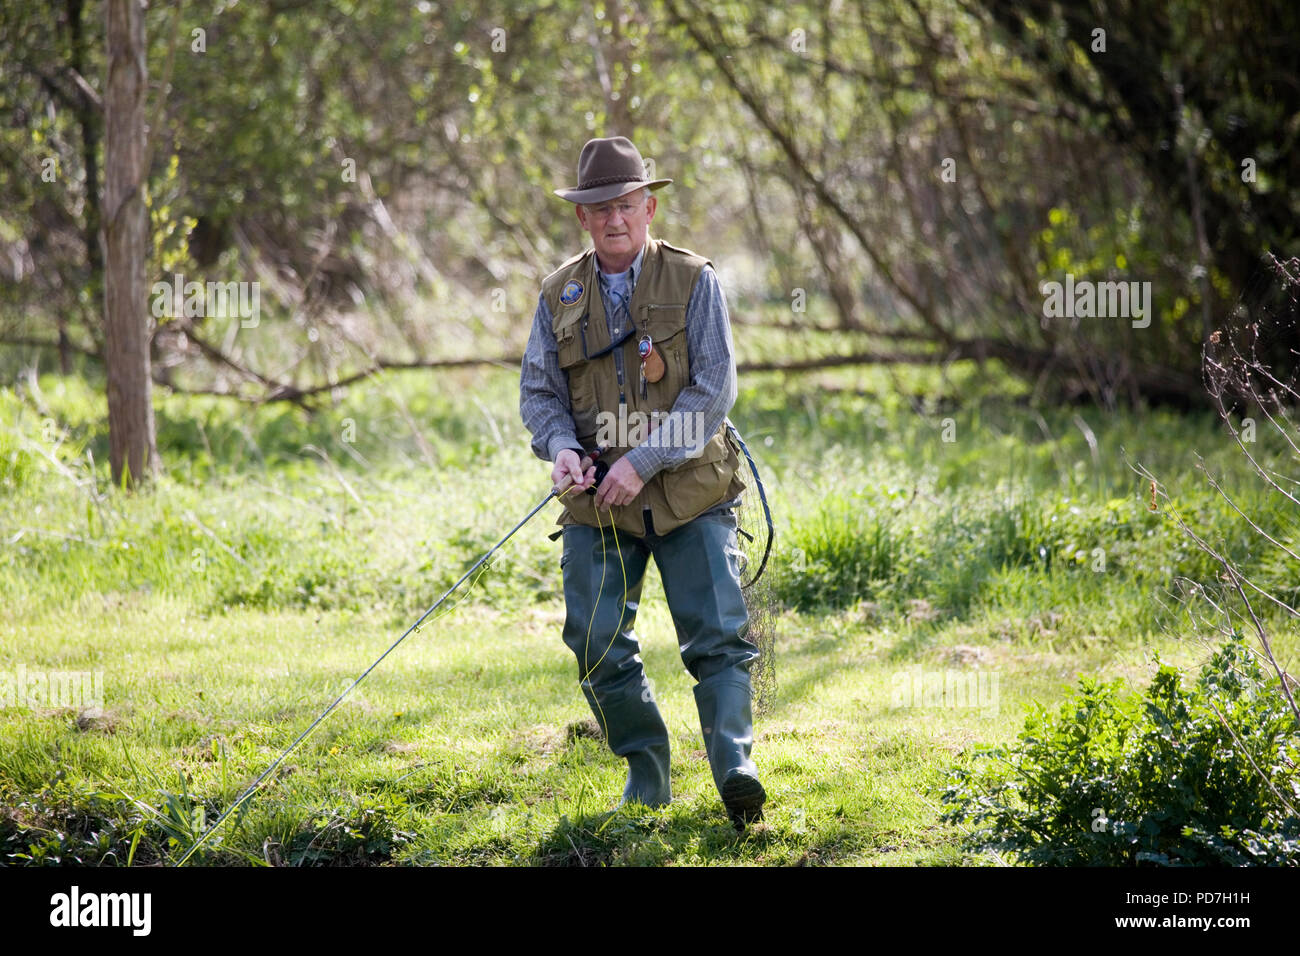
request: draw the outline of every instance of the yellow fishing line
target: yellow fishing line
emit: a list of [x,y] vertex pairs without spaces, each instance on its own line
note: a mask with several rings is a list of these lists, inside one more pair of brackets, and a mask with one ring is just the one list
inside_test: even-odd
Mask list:
[[[611,511],[611,522],[610,527],[623,578],[623,593],[619,620],[603,653],[594,665],[590,665],[590,638],[603,589],[607,567],[607,547],[604,527],[599,508],[595,509],[602,545],[602,574],[596,600],[589,622],[584,643],[584,662],[585,672],[580,679],[580,683],[587,680],[608,654],[621,629],[622,622],[626,615],[627,580],[626,569],[618,542],[616,526]],[[594,687],[591,696],[596,705],[602,732],[608,741],[608,723]],[[567,495],[575,486],[571,485],[561,496]]]

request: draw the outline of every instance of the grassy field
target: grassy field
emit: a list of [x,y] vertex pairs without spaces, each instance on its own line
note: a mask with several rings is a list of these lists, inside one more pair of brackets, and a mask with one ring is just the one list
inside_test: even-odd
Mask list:
[[[1155,658],[1191,668],[1211,647],[1171,588],[1180,577],[1212,582],[1216,568],[1158,511],[1132,465],[1150,468],[1185,517],[1281,592],[1296,585],[1198,472],[1198,453],[1244,511],[1291,521],[1262,492],[1223,426],[1208,417],[1039,408],[997,374],[960,366],[944,372],[847,371],[808,377],[750,376],[733,414],[764,469],[778,524],[771,579],[778,611],[777,701],[757,722],[754,755],[770,797],[766,822],[739,836],[729,826],[708,772],[690,687],[653,569],[638,622],[648,670],[672,735],[674,804],[663,811],[611,810],[622,788],[623,764],[605,750],[576,685],[576,666],[561,642],[560,545],[547,540],[558,504],[519,533],[500,560],[382,664],[191,862],[291,864],[720,864],[1001,865],[1012,861],[962,848],[962,830],[941,823],[940,795],[951,767],[969,766],[979,748],[1013,740],[1032,706],[1057,706],[1082,674],[1146,684]],[[253,409],[220,398],[157,395],[158,430],[167,473],[146,493],[125,496],[107,486],[104,402],[97,385],[48,375],[0,392],[0,673],[103,672],[103,708],[56,707],[29,700],[0,708],[0,851],[14,863],[168,863],[439,594],[546,492],[548,468],[531,456],[516,410],[517,375],[495,372],[384,377],[311,416],[287,405]],[[945,706],[911,690],[959,674],[983,689],[970,706]],[[1278,649],[1292,658],[1297,636],[1281,629]],[[1278,455],[1261,428],[1259,454]]]

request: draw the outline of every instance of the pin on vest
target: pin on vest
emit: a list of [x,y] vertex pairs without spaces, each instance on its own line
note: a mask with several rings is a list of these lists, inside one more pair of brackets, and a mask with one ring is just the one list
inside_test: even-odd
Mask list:
[[659,352],[655,349],[650,334],[645,334],[638,343],[638,352],[641,358],[641,374],[649,383],[655,383],[661,380],[665,373],[665,367],[663,359]]

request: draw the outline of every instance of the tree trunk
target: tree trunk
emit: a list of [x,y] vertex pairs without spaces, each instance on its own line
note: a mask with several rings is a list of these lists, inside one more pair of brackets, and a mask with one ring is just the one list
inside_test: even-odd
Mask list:
[[105,349],[111,473],[114,484],[132,486],[157,470],[155,425],[151,401],[150,346],[150,320],[145,289],[146,215],[142,194],[145,156],[144,108],[147,78],[142,0],[107,0],[106,4],[105,163],[104,223],[105,269]]

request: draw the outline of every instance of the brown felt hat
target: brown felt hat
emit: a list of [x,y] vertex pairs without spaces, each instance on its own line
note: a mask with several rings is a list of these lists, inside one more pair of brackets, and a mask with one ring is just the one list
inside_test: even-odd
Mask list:
[[594,204],[608,201],[642,188],[654,190],[671,183],[671,179],[648,180],[643,160],[635,145],[624,136],[588,140],[582,149],[578,165],[578,186],[553,191],[557,196],[577,204]]

